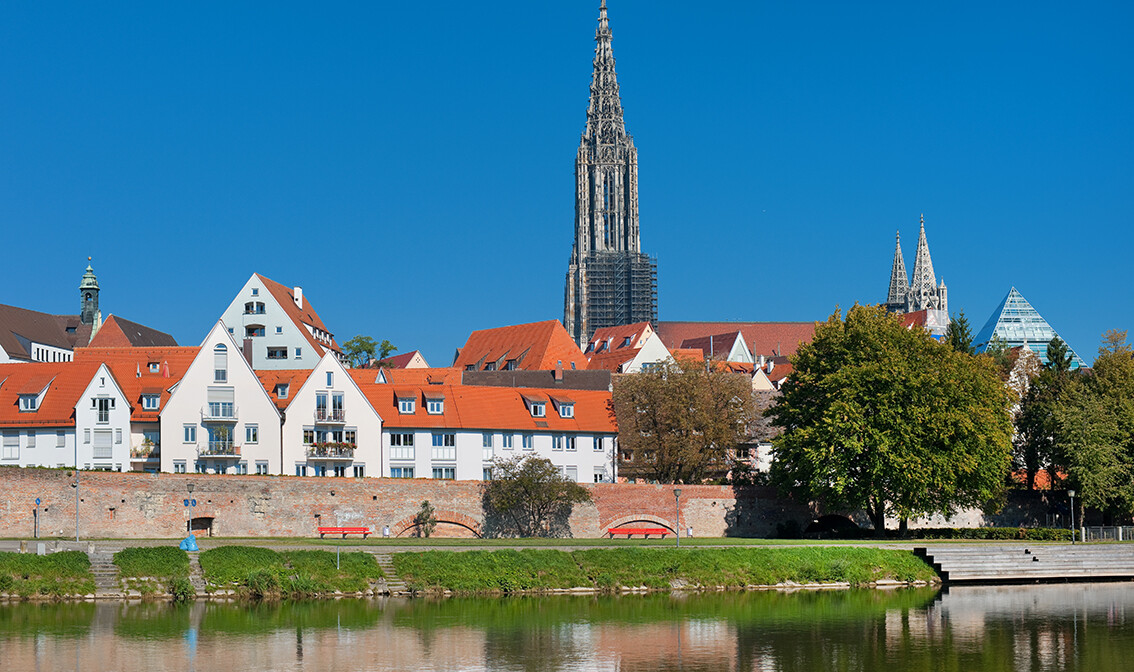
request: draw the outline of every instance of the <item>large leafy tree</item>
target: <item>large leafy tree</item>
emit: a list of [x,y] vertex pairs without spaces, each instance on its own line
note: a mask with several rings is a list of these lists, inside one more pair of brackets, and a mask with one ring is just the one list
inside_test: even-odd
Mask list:
[[372,359],[380,361],[397,351],[397,347],[393,346],[388,340],[384,340],[380,343],[368,336],[362,335],[357,335],[343,344],[343,353],[355,368],[361,368],[367,366]]
[[794,370],[771,413],[784,432],[775,442],[774,478],[782,487],[836,509],[866,509],[878,534],[883,534],[887,514],[903,518],[935,513],[949,514],[958,507],[984,505],[1002,491],[1011,455],[1011,426],[1008,414],[1010,397],[990,359],[971,356],[936,342],[926,331],[905,329],[898,318],[877,307],[855,306],[843,317],[839,310],[817,327],[813,341],[800,347],[793,359]]
[[750,379],[742,374],[731,373],[695,360],[683,359],[663,364],[654,369],[620,378],[615,384],[612,397],[612,410],[618,422],[620,452],[630,457],[621,470],[624,475],[665,483],[699,483],[711,478],[723,477],[728,471],[737,445],[747,438],[749,424],[755,416]]
[[574,505],[591,501],[590,492],[582,486],[566,478],[550,460],[531,456],[519,456],[511,458],[498,458],[493,461],[491,480],[484,483],[482,501],[486,515],[485,533],[489,536],[548,537],[562,536],[569,533],[568,519]]
[[1109,331],[1105,335],[1090,376],[1072,376],[1066,390],[1064,402],[1056,409],[1056,440],[1059,453],[1067,468],[1071,482],[1080,492],[1082,505],[1100,510],[1111,516],[1127,518],[1134,512],[1134,357],[1124,331]]
[[1015,444],[1014,467],[1024,470],[1026,488],[1030,490],[1035,488],[1036,475],[1042,468],[1048,471],[1053,487],[1066,466],[1059,453],[1056,442],[1057,426],[1056,414],[1063,404],[1066,391],[1074,374],[1070,370],[1072,359],[1067,345],[1056,336],[1047,345],[1047,363],[1039,374],[1029,381],[1020,401],[1019,411],[1015,418]]

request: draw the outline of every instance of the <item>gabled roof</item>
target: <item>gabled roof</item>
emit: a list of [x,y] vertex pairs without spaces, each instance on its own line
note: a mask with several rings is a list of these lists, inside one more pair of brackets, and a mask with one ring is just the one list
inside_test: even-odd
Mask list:
[[[392,356],[379,360],[379,364],[388,367],[386,368],[404,369],[411,364],[416,356],[420,356],[420,352],[416,350]],[[423,362],[425,361],[423,356],[421,356]]]
[[[199,352],[199,347],[179,347],[119,347],[77,348],[74,354],[74,362],[78,364],[94,364],[97,371],[97,364],[106,364],[125,397],[132,407],[131,422],[158,422],[160,412],[171,395],[170,390],[183,376]],[[142,406],[141,397],[145,394],[152,394],[160,390],[159,409],[149,411]],[[151,364],[156,364],[157,372],[151,371]]]
[[[525,396],[545,401],[553,397],[564,397],[563,391],[552,389],[535,390],[506,387],[488,387],[461,385],[430,386],[426,385],[392,387],[387,385],[360,382],[360,389],[383,419],[383,428],[404,429],[512,430],[519,432],[571,432],[614,433],[618,431],[607,406],[611,396],[608,391],[572,390],[568,395],[574,406],[574,418],[561,418],[557,412],[548,412],[545,417],[533,418],[525,401]],[[420,400],[427,393],[444,395],[443,414],[429,414],[422,404],[417,404],[413,414],[400,414],[397,403],[398,393],[411,395]]]
[[705,353],[711,358],[719,360],[726,360],[734,348],[738,340],[742,340],[744,335],[739,331],[729,333],[713,334],[706,336],[686,339],[680,345],[680,349],[698,349]]
[[374,384],[381,373],[387,384],[429,385],[427,384],[459,383],[461,379],[461,370],[449,367],[436,368],[396,369],[385,368],[379,369],[349,369],[348,373],[359,386],[366,384]]
[[[98,364],[67,362],[0,364],[0,427],[43,426],[74,427],[74,411],[77,401],[98,370]],[[18,400],[22,394],[35,394],[42,390],[50,382],[37,410],[33,412],[19,412]],[[37,392],[24,392],[33,388],[38,388]]]
[[[624,348],[633,348],[640,349],[648,336],[654,332],[648,320],[632,324],[601,328],[595,331],[585,350],[586,354],[598,354]],[[600,351],[598,345],[604,344],[604,349]],[[627,337],[631,343],[626,344]]]
[[815,322],[670,322],[657,322],[656,331],[671,352],[685,340],[717,334],[740,331],[753,356],[778,354],[788,356],[794,354],[800,343],[810,342],[814,334]]
[[560,362],[563,369],[586,368],[586,358],[558,320],[539,322],[474,331],[456,356],[452,367],[463,370],[470,366],[476,371],[484,371],[489,364],[493,364],[497,370],[502,369],[508,360],[515,360],[516,368],[526,370],[553,370]]
[[610,351],[605,351],[595,354],[591,354],[588,361],[588,370],[604,369],[616,373],[621,373],[621,367],[626,364],[631,362],[641,350],[641,348],[617,348]]
[[[279,410],[286,410],[307,379],[312,373],[314,369],[291,369],[289,370],[256,370],[255,372],[268,394]],[[288,396],[280,399],[276,393],[276,387],[281,384],[288,386]]]
[[176,341],[171,335],[119,317],[112,315],[106,319],[96,335],[91,340],[87,347],[177,347]]
[[295,300],[294,290],[257,273],[255,275],[304,335],[316,353],[322,356],[328,346],[315,338],[309,326],[317,329],[328,334],[330,339],[330,349],[341,353],[341,349],[319,316],[314,310],[307,295],[303,293],[303,308],[299,307]]
[[702,350],[698,348],[671,348],[671,354],[675,360],[686,359],[697,361],[704,361],[704,354]]
[[[31,356],[21,339],[70,351],[75,345],[69,337],[59,319],[71,316],[58,316],[8,305],[0,304],[0,345],[8,354],[11,359],[31,361]],[[78,317],[74,316],[75,322],[78,323]]]

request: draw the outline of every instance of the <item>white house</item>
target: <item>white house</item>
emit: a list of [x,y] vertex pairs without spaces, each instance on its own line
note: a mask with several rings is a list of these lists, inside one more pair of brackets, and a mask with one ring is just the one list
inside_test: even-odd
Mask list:
[[161,439],[160,471],[179,473],[247,473],[282,474],[281,413],[242,354],[240,348],[223,321],[218,321],[203,342],[197,355],[173,390],[160,415]]
[[95,373],[79,396],[74,406],[75,429],[78,446],[78,463],[81,468],[119,471],[130,470],[131,429],[131,403],[108,366],[100,362]]
[[305,296],[301,287],[290,288],[258,274],[253,274],[220,317],[230,334],[242,348],[249,347],[252,367],[257,370],[288,369],[313,369],[326,352],[332,352],[341,359],[341,351],[332,334],[326,327]]
[[[304,380],[298,390],[289,389],[290,402],[286,406],[283,430],[283,467],[286,472],[301,476],[381,476],[382,419],[334,353],[327,352],[312,371],[297,372],[296,380]],[[275,383],[274,392],[279,395],[279,383]]]
[[[85,387],[91,382],[98,367],[67,362],[51,363],[0,363],[0,465],[58,467],[75,466],[77,457],[80,465],[85,461],[93,466],[90,448],[77,456],[75,414]],[[109,457],[98,466],[110,469],[114,467],[113,456]]]

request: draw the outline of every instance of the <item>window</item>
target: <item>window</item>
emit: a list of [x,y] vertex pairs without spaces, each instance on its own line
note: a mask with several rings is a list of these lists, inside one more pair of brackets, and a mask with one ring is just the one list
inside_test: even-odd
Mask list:
[[525,450],[533,450],[533,434],[523,434],[522,437],[522,448]]
[[248,475],[248,464],[245,460],[237,463],[235,473],[239,475]]
[[513,448],[513,441],[514,437],[511,433],[506,433],[502,435],[502,447],[509,450]]
[[334,374],[331,370],[326,373],[326,387],[333,387]]
[[250,424],[245,426],[246,432],[246,437],[245,442],[249,444],[258,444],[258,424]]
[[251,295],[254,296],[258,296],[258,293],[259,289],[257,288],[252,288],[251,291]]
[[427,413],[436,415],[439,414],[443,414],[444,410],[444,399],[432,398],[427,400]]
[[[244,310],[245,314],[265,314],[265,304],[262,302],[246,302],[244,305]],[[253,290],[253,296],[256,296],[255,290]]]
[[434,433],[432,436],[432,460],[455,460],[455,434],[449,433]]
[[227,382],[227,347],[223,344],[217,344],[214,349],[214,382]]
[[277,384],[275,390],[278,399],[284,399],[288,398],[289,390],[289,384]]
[[183,443],[196,443],[196,425],[183,425]]
[[328,397],[326,392],[316,392],[316,420],[321,421],[329,420],[328,409]]
[[340,392],[332,392],[332,406],[331,410],[332,414],[331,419],[335,421],[342,422],[344,419],[344,393]]
[[246,337],[263,337],[265,334],[265,330],[264,326],[260,325],[250,325],[246,327]]
[[275,334],[279,335],[283,333],[283,331],[282,326],[276,326],[275,329]]
[[482,459],[486,461],[492,460],[494,456],[493,439],[493,433],[482,433]]
[[[302,358],[302,348],[300,347],[296,347],[294,356],[297,360]],[[286,357],[286,350],[285,348],[284,357],[285,359]]]
[[414,478],[414,467],[391,467],[390,472],[391,478]]
[[122,428],[115,428],[115,444],[122,444]]
[[160,395],[143,395],[142,402],[143,409],[151,411],[159,409],[160,399]]
[[604,449],[604,438],[595,436],[593,440],[593,445],[594,451],[598,452],[602,452]]
[[455,480],[455,467],[433,467],[432,472],[434,480]]
[[336,477],[345,477],[346,473],[346,466],[341,464],[335,464],[333,467],[333,475]]
[[505,363],[503,370],[509,371],[517,369],[516,359],[508,359]]
[[84,429],[84,444],[90,444],[91,440],[91,430],[89,429]]
[[607,479],[605,470],[596,468],[594,472],[593,479],[593,483],[601,483],[608,482]]
[[545,417],[545,402],[531,402],[531,417]]
[[345,429],[342,434],[342,441],[348,444],[355,445],[357,444],[357,429]]
[[56,447],[65,447],[66,443],[66,432],[63,430],[56,430]]
[[357,478],[361,478],[365,477],[365,466],[357,464],[353,466],[353,477]]
[[496,363],[494,362],[487,362],[484,368],[485,371],[495,371],[496,369]]
[[559,406],[559,411],[560,417],[565,418],[574,418],[574,412],[573,414],[574,403],[560,403]]
[[255,464],[255,473],[258,475],[268,475],[268,461],[257,461]]
[[94,431],[93,452],[94,459],[110,459],[113,455],[113,449],[114,433],[109,429],[97,429]]
[[306,476],[306,465],[303,463],[295,463],[295,476]]
[[99,424],[108,424],[110,420],[110,412],[115,406],[114,399],[102,397],[92,399],[92,407],[95,408],[97,414],[96,421]]
[[484,467],[482,470],[482,480],[487,481],[492,480],[492,467]]
[[315,443],[315,433],[314,428],[303,428],[303,445],[309,445]]
[[19,408],[20,412],[29,412],[36,411],[38,406],[38,395],[19,395]]
[[187,466],[185,461],[173,461],[173,467],[174,473],[178,473],[182,474],[187,473]]
[[566,479],[572,482],[578,482],[578,475],[576,466],[566,466],[564,470],[564,475]]
[[565,437],[566,449],[568,451],[576,451],[576,441],[577,437],[573,435],[568,435]]
[[563,441],[564,437],[561,435],[554,435],[552,438],[552,451],[559,451],[563,450]]
[[412,460],[415,458],[414,447],[414,435],[411,433],[396,433],[390,435],[391,455],[390,459],[395,460]]
[[399,397],[398,402],[399,414],[415,414],[415,399],[411,397]]
[[3,439],[3,450],[2,459],[19,459],[19,436],[18,432],[4,432]]
[[287,359],[287,347],[269,347],[267,351],[266,359],[273,360]]
[[160,369],[160,365],[159,362],[148,362],[148,369],[150,373],[158,373]]

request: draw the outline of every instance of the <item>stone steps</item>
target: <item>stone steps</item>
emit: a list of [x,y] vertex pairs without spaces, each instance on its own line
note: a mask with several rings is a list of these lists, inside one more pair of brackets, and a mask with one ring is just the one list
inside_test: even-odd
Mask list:
[[401,594],[409,594],[409,590],[399,577],[394,567],[391,554],[382,552],[376,552],[372,554],[385,575],[386,587],[390,595]]
[[117,566],[113,564],[113,553],[93,553],[88,556],[91,563],[91,571],[94,578],[96,589],[96,595],[121,595],[123,591]]
[[199,557],[200,551],[188,551],[190,567],[190,572],[189,581],[195,592],[199,596],[204,596],[207,592],[207,587],[206,582],[203,577],[203,572],[199,563]]
[[1024,582],[1090,581],[1134,578],[1134,546],[1079,546],[1050,545],[1030,547],[955,547],[915,548],[914,552],[932,565],[946,583],[1001,583]]

